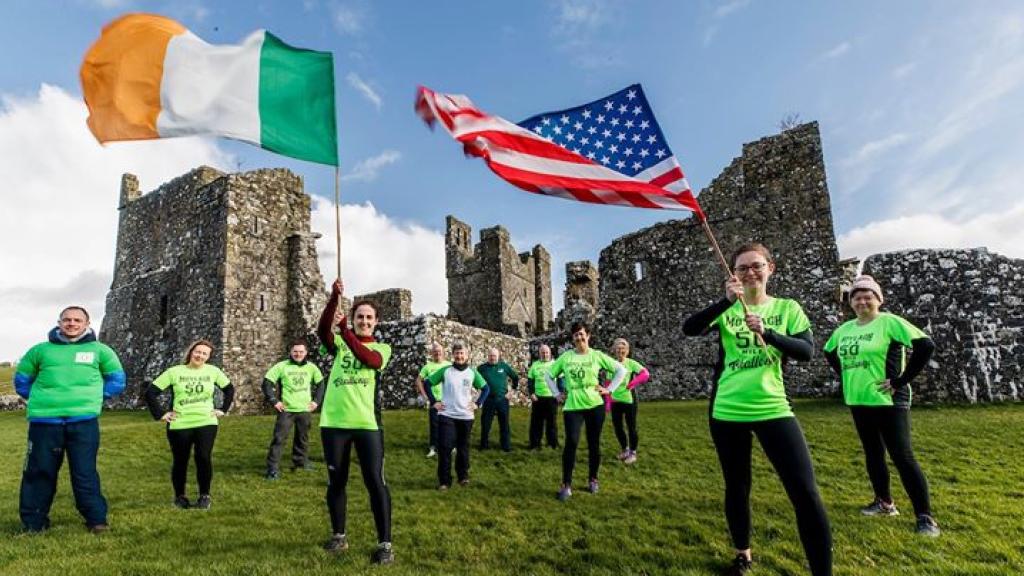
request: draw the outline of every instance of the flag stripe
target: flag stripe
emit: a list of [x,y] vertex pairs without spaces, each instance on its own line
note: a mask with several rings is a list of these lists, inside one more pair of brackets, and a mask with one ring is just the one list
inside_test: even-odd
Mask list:
[[331,165],[338,165],[333,69],[333,55],[329,52],[321,52],[291,47],[272,34],[266,32],[259,61],[259,97],[260,143],[264,148],[288,156]]
[[258,96],[260,55],[265,36],[262,31],[250,35],[240,45],[211,45],[189,31],[176,37],[169,44],[164,63],[164,75],[161,87],[161,111],[157,125],[161,138],[215,133],[219,135],[260,145],[260,122]]
[[90,113],[86,124],[100,142],[158,138],[157,119],[161,109],[160,97],[165,55],[171,39],[188,31],[174,20],[150,14],[131,14],[117,19],[104,27],[101,37],[87,50],[80,72],[83,94]]

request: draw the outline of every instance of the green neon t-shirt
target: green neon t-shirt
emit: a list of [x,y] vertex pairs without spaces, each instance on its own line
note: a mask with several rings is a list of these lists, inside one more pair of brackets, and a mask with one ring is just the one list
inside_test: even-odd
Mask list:
[[[905,347],[911,346],[913,340],[928,337],[923,331],[901,317],[888,313],[882,313],[871,322],[861,326],[856,319],[846,322],[836,329],[823,347],[826,352],[837,352],[841,366],[841,378],[845,404],[852,406],[891,406],[895,404],[892,394],[880,392],[877,385],[886,379],[886,365],[891,346],[894,342],[900,344],[898,363],[901,372],[905,365]],[[911,392],[908,384],[902,393],[906,395],[905,404],[909,405]]]
[[555,360],[543,361],[537,360],[532,363],[529,368],[527,374],[527,379],[534,383],[534,393],[538,398],[545,397],[553,397],[554,395],[547,385],[544,375],[547,373]]
[[630,404],[634,402],[632,391],[628,389],[628,385],[631,380],[644,369],[643,365],[632,358],[626,358],[622,363],[626,370],[626,375],[621,384],[618,388],[612,392],[612,398],[614,402]]
[[20,360],[16,372],[34,378],[27,406],[27,418],[61,418],[99,415],[102,410],[104,375],[123,370],[115,352],[108,345],[95,341],[61,344],[45,342],[33,346]]
[[[419,377],[422,381],[426,382],[429,377],[436,372],[451,365],[451,363],[447,361],[443,361],[441,362],[427,362],[427,364],[422,367],[418,374]],[[443,393],[442,386],[441,384],[431,385],[431,391],[436,401],[441,401]]]
[[[716,319],[713,325],[718,329],[724,356],[722,371],[718,379],[712,412],[712,418],[725,421],[752,422],[794,416],[783,384],[782,353],[771,345],[760,346],[754,333],[747,328],[741,303],[737,301]],[[793,335],[809,330],[811,325],[805,313],[795,300],[772,297],[767,303],[747,306],[750,312],[761,316],[764,327],[783,335]]]
[[337,350],[328,381],[320,422],[320,427],[375,430],[380,428],[377,418],[378,414],[378,375],[387,365],[391,356],[391,348],[388,344],[377,342],[365,343],[366,347],[380,354],[383,362],[379,370],[370,368],[361,363],[353,354],[340,335],[335,335],[335,343]]
[[560,376],[564,376],[566,395],[563,411],[574,411],[591,409],[604,403],[602,398],[596,387],[599,383],[599,373],[602,369],[610,373],[616,372],[621,366],[618,362],[603,352],[592,349],[585,354],[580,354],[573,350],[567,350],[549,367],[548,374],[553,380]]
[[214,387],[225,388],[229,383],[227,376],[217,367],[209,364],[205,364],[198,368],[194,368],[187,365],[176,365],[166,370],[153,381],[153,385],[161,391],[171,388],[173,396],[172,410],[178,415],[169,425],[170,430],[178,430],[218,424],[218,420],[213,414],[214,408]]
[[317,366],[309,361],[300,365],[289,359],[275,364],[266,374],[264,378],[274,383],[280,383],[281,389],[281,400],[287,412],[300,413],[309,411],[309,405],[312,401],[312,385],[317,384],[323,381],[323,375]]

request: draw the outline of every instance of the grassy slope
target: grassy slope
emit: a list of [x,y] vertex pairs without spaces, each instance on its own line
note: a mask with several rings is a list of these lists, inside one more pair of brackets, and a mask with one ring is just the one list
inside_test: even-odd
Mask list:
[[[423,459],[424,412],[386,413],[387,472],[392,489],[397,564],[385,570],[390,574],[557,574],[714,574],[731,554],[721,507],[722,481],[706,428],[705,403],[645,403],[641,408],[641,461],[630,469],[611,458],[617,447],[609,425],[605,429],[601,495],[579,493],[566,505],[553,500],[559,476],[559,454],[549,449],[538,455],[524,450],[527,411],[513,411],[515,453],[473,452],[472,487],[437,493],[433,460]],[[268,484],[260,475],[272,425],[271,417],[226,418],[215,449],[214,509],[210,512],[179,511],[170,507],[169,454],[162,428],[142,413],[111,413],[104,416],[100,466],[114,530],[98,538],[83,532],[64,472],[53,512],[54,529],[42,536],[19,535],[16,502],[25,438],[23,414],[0,414],[0,441],[6,448],[0,466],[0,574],[158,574],[207,573],[211,574],[376,573],[366,560],[376,538],[358,470],[352,470],[349,501],[350,552],[339,558],[328,557],[318,547],[329,531],[323,498],[325,471],[285,473],[282,481]],[[822,493],[833,525],[836,574],[1007,574],[1024,570],[1024,548],[1020,518],[1024,516],[1023,406],[915,409],[914,432],[918,456],[933,488],[933,505],[945,534],[936,541],[914,536],[911,511],[893,470],[894,490],[905,514],[897,518],[863,518],[857,509],[871,498],[855,433],[845,410],[829,402],[800,402],[798,412],[810,442]],[[764,456],[755,450],[754,541],[760,574],[803,574],[803,560],[788,503]],[[576,484],[586,476],[581,451]],[[314,438],[314,456],[319,460],[319,440]]]
[[13,383],[14,367],[0,367],[0,395],[13,394],[14,392]]

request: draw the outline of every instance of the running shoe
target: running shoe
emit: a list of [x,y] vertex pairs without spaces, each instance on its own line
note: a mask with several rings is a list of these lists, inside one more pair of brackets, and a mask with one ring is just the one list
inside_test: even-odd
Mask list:
[[177,507],[181,509],[187,509],[191,507],[191,503],[187,497],[182,495],[180,495],[175,497],[173,504]]
[[93,534],[101,534],[106,532],[110,529],[109,525],[105,523],[100,523],[102,524],[98,524],[92,525],[87,527],[88,531]]
[[201,494],[197,500],[195,507],[201,510],[209,510],[211,507],[211,499],[210,495],[206,494]]
[[628,457],[630,453],[630,449],[625,449],[616,456],[618,460],[623,461]]
[[270,469],[266,471],[264,478],[269,481],[275,481],[280,478],[278,470],[274,469]]
[[936,521],[930,516],[925,514],[917,515],[917,518],[915,532],[921,535],[931,537],[937,537],[942,533]]
[[563,502],[567,501],[572,496],[572,492],[571,488],[567,485],[563,485],[560,489],[557,494],[557,499]]
[[381,542],[377,547],[371,556],[372,562],[376,564],[390,564],[394,562],[394,555],[391,543],[389,542]]
[[637,455],[636,451],[629,450],[629,453],[623,461],[624,464],[629,465],[634,464],[637,460]]
[[597,479],[591,479],[588,484],[588,492],[592,494],[597,494],[599,491],[599,483]]
[[449,490],[449,485],[445,484],[441,484],[438,486],[438,490],[441,491],[445,491]]
[[338,553],[347,550],[349,546],[347,540],[346,534],[339,534],[335,533],[323,546],[324,550],[330,553]]
[[732,564],[723,572],[723,576],[741,576],[750,573],[752,570],[752,560],[747,558],[742,554],[737,554],[733,560]]
[[426,458],[431,458],[435,457],[437,453],[435,448],[436,447],[432,446],[429,449],[427,455],[426,453]]
[[465,478],[458,481],[459,485],[463,487],[467,487],[470,483],[470,479],[469,478]]
[[886,502],[878,498],[876,498],[873,502],[861,509],[861,514],[867,516],[898,516],[899,512],[894,503]]

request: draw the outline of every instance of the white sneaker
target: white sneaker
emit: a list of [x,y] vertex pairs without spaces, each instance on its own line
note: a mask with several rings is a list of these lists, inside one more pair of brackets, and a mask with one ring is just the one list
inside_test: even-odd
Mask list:
[[435,447],[431,446],[429,449],[428,453],[426,454],[426,458],[430,458],[435,457],[437,453],[436,452]]
[[634,451],[629,451],[629,454],[623,459],[623,463],[627,465],[634,464],[637,460],[637,453]]

